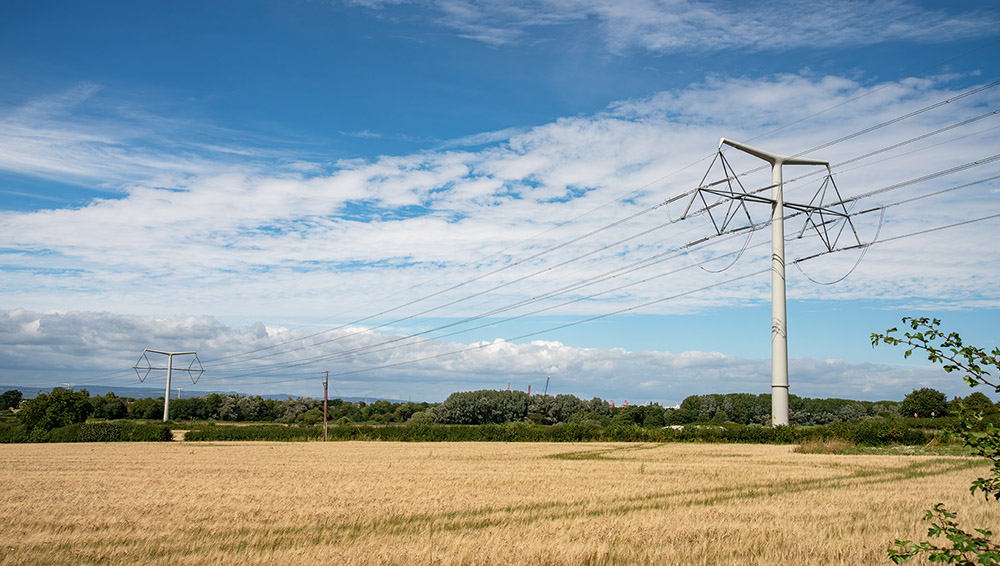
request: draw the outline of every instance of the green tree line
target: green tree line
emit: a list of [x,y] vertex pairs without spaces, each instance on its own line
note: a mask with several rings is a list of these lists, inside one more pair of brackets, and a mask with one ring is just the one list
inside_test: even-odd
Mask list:
[[[612,407],[609,402],[596,397],[586,401],[573,395],[529,395],[523,391],[479,390],[453,393],[444,402],[437,404],[378,400],[371,403],[331,400],[328,404],[328,418],[331,423],[397,424],[402,423],[476,425],[521,422],[543,425],[563,423],[652,427],[674,426],[698,423],[732,423],[744,425],[770,425],[771,395],[741,393],[690,395],[676,408],[653,404]],[[61,387],[23,401],[19,390],[0,393],[0,409],[19,408],[16,419],[29,428],[49,430],[90,419],[105,420],[133,419],[158,420],[162,418],[163,398],[124,398],[111,393],[101,396],[90,396],[86,390],[72,391]],[[816,426],[900,416],[924,418],[940,418],[956,408],[959,403],[988,415],[996,415],[999,407],[980,391],[948,401],[943,393],[928,387],[912,391],[903,401],[860,401],[833,398],[821,399],[790,396],[790,420],[793,425]],[[272,422],[310,425],[322,422],[322,401],[307,397],[280,400],[235,394],[213,393],[204,396],[170,400],[170,420],[182,421]]]

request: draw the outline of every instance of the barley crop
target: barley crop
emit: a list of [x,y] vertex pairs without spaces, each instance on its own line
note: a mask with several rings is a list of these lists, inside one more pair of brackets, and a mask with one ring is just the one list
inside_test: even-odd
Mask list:
[[953,457],[828,455],[795,453],[790,446],[685,444],[548,444],[339,442],[335,443],[213,443],[0,445],[2,564],[112,563],[186,564],[223,563],[470,564],[887,564],[885,550],[895,538],[924,539],[923,510],[942,500],[968,525],[1000,527],[997,505],[969,495],[968,484],[988,469],[981,460]]

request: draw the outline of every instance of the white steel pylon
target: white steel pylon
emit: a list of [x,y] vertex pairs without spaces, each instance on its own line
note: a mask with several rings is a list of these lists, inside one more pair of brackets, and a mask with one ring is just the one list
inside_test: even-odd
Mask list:
[[[164,398],[164,404],[163,421],[166,422],[169,418],[169,406],[172,374],[174,370],[188,372],[193,384],[197,383],[204,371],[203,367],[198,357],[196,352],[168,352],[149,349],[145,349],[142,355],[133,368],[142,383],[152,370],[167,370],[166,392]],[[147,354],[149,353],[159,354],[167,356],[168,362],[166,367],[155,367],[151,364]],[[194,356],[187,368],[174,368],[173,361],[174,356],[184,356],[189,355]],[[145,370],[145,374],[140,374],[140,370]],[[145,365],[140,364],[145,360]]]
[[[845,228],[849,226],[857,245],[862,245],[832,178],[829,162],[815,159],[779,155],[737,142],[722,138],[719,144],[719,157],[724,144],[766,161],[771,164],[772,190],[770,199],[751,193],[733,191],[731,182],[729,191],[711,189],[704,185],[697,190],[682,218],[687,216],[696,199],[701,198],[716,230],[720,234],[730,231],[729,225],[742,211],[750,223],[750,228],[756,228],[746,202],[767,203],[771,205],[772,265],[772,322],[771,326],[772,374],[772,426],[785,426],[789,424],[789,396],[784,238],[784,210],[786,206],[807,216],[800,237],[810,226],[816,231],[829,251],[834,249]],[[829,174],[817,194],[808,205],[785,203],[783,196],[782,165],[813,165],[826,167]],[[711,212],[712,206],[705,199],[705,193],[730,201],[724,219],[717,222]],[[821,206],[830,186],[836,199],[834,206],[839,205],[839,210]],[[736,177],[727,173],[726,183]],[[844,223],[836,230],[836,224],[842,219]],[[727,167],[723,156],[723,168]]]

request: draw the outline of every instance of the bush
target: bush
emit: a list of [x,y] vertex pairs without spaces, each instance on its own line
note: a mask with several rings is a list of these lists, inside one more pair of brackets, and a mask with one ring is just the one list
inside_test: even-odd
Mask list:
[[12,408],[18,408],[22,399],[22,392],[18,390],[8,390],[0,395],[0,410],[6,410]]
[[428,411],[419,411],[412,414],[406,423],[413,425],[420,425],[431,424],[435,422],[435,418],[434,414]]
[[947,398],[945,394],[932,388],[923,388],[913,391],[900,403],[898,410],[901,416],[928,417],[943,417],[947,412]]
[[17,418],[29,429],[38,429],[49,430],[75,423],[83,422],[92,414],[93,408],[85,392],[77,392],[62,388],[54,388],[49,394],[42,393],[34,398],[23,402]]
[[314,425],[323,422],[324,416],[323,411],[318,408],[310,409],[298,416],[296,422],[308,425]]
[[0,425],[0,443],[16,443],[73,442],[127,442],[172,441],[171,429],[165,425],[127,422],[104,422],[102,423],[76,423],[48,431],[42,428],[30,429],[24,425]]
[[872,420],[859,423],[855,426],[852,440],[859,445],[878,446],[901,443],[903,439],[905,430],[902,426],[893,421],[882,420],[876,421]]
[[30,441],[29,430],[25,425],[21,424],[4,423],[0,425],[0,443],[25,443]]
[[106,422],[102,423],[79,423],[51,430],[49,442],[149,442],[172,441],[172,434],[170,428],[159,424],[122,422]]
[[[252,425],[250,426],[220,426],[208,427],[198,430],[193,430],[185,435],[185,441],[291,441],[318,440],[322,438],[322,427],[292,427],[269,425]],[[334,432],[336,427],[331,427],[329,431]]]

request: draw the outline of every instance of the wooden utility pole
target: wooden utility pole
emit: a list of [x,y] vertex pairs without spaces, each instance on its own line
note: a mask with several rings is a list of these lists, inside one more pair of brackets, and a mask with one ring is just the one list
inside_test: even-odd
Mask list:
[[327,407],[328,401],[328,381],[329,371],[325,371],[324,386],[324,402],[323,406],[324,420],[324,442],[326,442],[328,437]]

